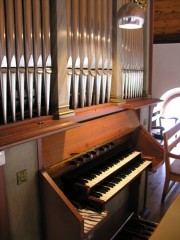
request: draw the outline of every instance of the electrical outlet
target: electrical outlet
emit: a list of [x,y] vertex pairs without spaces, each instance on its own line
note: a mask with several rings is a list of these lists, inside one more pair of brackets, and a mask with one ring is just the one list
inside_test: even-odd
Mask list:
[[5,152],[4,151],[0,151],[0,166],[4,165],[5,163]]
[[17,184],[19,185],[27,181],[27,169],[23,169],[25,170],[22,170],[16,173],[17,179]]
[[143,124],[143,126],[146,126],[147,124],[147,119],[144,119]]

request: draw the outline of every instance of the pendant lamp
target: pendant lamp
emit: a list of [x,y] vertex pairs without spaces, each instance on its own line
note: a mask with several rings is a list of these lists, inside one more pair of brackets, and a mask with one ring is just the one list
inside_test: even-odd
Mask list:
[[144,21],[144,13],[143,8],[139,5],[133,2],[130,2],[121,6],[118,12],[118,26],[119,28],[128,29],[137,29],[142,28]]

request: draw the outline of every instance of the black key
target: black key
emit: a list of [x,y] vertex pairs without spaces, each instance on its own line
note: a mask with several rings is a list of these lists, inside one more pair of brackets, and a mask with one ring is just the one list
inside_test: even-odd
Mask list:
[[98,193],[94,192],[92,192],[90,196],[97,197],[95,198],[100,198],[102,195]]

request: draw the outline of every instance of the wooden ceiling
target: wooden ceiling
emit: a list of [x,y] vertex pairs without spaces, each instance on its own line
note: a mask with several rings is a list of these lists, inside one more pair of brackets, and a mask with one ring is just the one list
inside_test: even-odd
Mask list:
[[180,0],[154,0],[154,43],[180,43]]

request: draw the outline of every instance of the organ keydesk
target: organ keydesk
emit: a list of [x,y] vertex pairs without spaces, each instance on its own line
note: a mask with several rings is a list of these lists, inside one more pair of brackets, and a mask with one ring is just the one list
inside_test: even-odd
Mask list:
[[40,172],[40,185],[44,238],[47,239],[79,240],[84,239],[101,239],[105,240],[113,239],[116,234],[133,213],[140,214],[145,211],[146,205],[146,195],[147,171],[155,169],[157,164],[162,163],[163,155],[163,149],[145,129],[140,124],[135,110],[124,110],[101,117],[97,117],[87,121],[83,121],[74,128],[47,136],[42,137],[40,142],[42,163],[43,168]]

